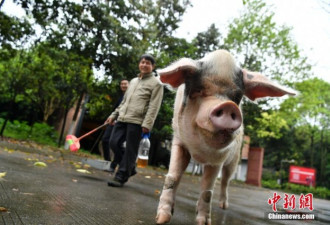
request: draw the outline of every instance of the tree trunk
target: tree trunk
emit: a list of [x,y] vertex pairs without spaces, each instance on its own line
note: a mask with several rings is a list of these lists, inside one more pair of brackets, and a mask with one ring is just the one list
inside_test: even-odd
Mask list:
[[313,167],[314,163],[314,131],[312,127],[311,142],[310,146],[311,150],[311,156],[310,167],[314,168]]
[[1,9],[5,1],[6,0],[1,0],[0,3],[0,9]]
[[327,152],[327,147],[324,140],[324,129],[322,129],[321,134],[321,162],[320,175],[320,179],[323,183],[326,179],[326,174]]
[[0,135],[0,137],[3,137],[3,133],[7,124],[8,120],[10,119],[11,113],[12,111],[13,113],[13,106],[17,95],[15,92],[14,95],[11,101],[10,100],[9,110],[4,122],[1,128]]
[[0,135],[0,137],[3,137],[3,133],[7,123],[9,119],[8,117],[10,116],[7,116],[1,128]]
[[[73,132],[74,127],[77,119],[80,108],[80,106],[84,96],[84,95],[83,91],[80,96],[76,106],[74,115],[71,123],[70,126],[68,133],[68,134],[72,134]],[[68,149],[69,147],[69,145],[67,144],[65,144],[64,149]]]
[[60,136],[58,142],[58,147],[59,147],[61,146],[64,132],[64,129],[66,124],[66,120],[68,112],[68,108],[66,105],[65,110],[64,117],[62,126]]
[[314,139],[313,134],[311,137],[311,147],[310,145],[311,151],[311,156],[310,167],[313,167],[314,161],[314,149],[313,145]]

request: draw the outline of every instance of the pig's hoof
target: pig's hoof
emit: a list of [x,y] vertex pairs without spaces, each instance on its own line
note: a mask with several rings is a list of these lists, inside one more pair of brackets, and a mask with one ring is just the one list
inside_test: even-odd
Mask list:
[[162,211],[163,212],[158,212],[156,218],[156,223],[158,224],[162,224],[169,223],[171,219],[172,215],[166,212]]
[[227,209],[229,205],[228,202],[229,201],[220,201],[219,207],[223,209]]
[[207,217],[197,217],[196,220],[196,224],[199,225],[211,225],[211,219]]

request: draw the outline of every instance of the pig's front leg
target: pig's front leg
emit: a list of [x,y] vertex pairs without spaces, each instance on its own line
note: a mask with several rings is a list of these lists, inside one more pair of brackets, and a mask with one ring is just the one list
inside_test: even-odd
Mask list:
[[201,183],[201,193],[199,199],[197,203],[196,212],[197,210],[196,223],[199,225],[211,225],[211,205],[213,190],[215,182],[216,179],[219,172],[220,166],[215,166],[205,165],[204,168],[204,172]]
[[183,148],[179,141],[174,138],[173,140],[171,152],[171,157],[169,169],[167,176],[166,176],[163,188],[158,207],[157,212],[156,220],[157,224],[162,224],[166,223],[170,221],[174,210],[175,196],[177,188],[183,173],[188,165],[191,157],[187,150]]
[[229,204],[228,203],[228,188],[231,176],[234,173],[238,163],[239,155],[239,151],[236,151],[235,155],[233,159],[230,163],[224,165],[222,169],[222,173],[220,191],[220,202],[219,204],[220,208],[224,209],[228,208]]

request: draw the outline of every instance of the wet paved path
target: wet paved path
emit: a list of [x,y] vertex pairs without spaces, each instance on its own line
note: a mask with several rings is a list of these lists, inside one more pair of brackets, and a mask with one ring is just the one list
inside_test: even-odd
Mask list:
[[[61,224],[65,225],[72,224],[98,224],[102,225],[111,224],[116,225],[155,224],[154,220],[160,192],[166,171],[152,168],[138,169],[139,173],[135,176],[122,188],[107,187],[107,180],[111,178],[106,172],[86,167],[80,163],[82,158],[71,154],[47,149],[31,149],[31,148],[15,150],[15,145],[7,145],[0,141],[0,173],[7,172],[0,180],[0,224],[19,224],[44,225]],[[244,225],[267,224],[330,224],[330,201],[313,198],[314,212],[319,219],[312,221],[288,221],[270,220],[265,217],[265,212],[271,212],[271,207],[266,201],[273,195],[274,191],[245,185],[231,185],[229,193],[229,209],[224,211],[217,206],[219,197],[219,182],[217,182],[214,196],[212,212],[212,224]],[[178,191],[175,212],[171,224],[178,225],[185,225],[194,224],[195,206],[199,189],[199,176],[185,175]],[[46,163],[48,167],[38,167],[34,165],[37,160]],[[76,169],[86,169],[90,174],[80,172]]]

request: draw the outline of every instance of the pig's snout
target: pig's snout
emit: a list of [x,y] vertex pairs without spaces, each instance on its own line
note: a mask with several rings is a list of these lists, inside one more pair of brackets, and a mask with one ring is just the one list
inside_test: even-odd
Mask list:
[[242,118],[241,113],[237,105],[233,102],[226,102],[217,106],[211,111],[210,115],[210,119],[215,129],[220,131],[220,130],[232,132],[236,130],[241,126],[242,122]]

